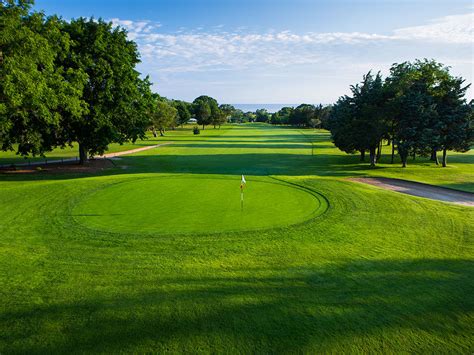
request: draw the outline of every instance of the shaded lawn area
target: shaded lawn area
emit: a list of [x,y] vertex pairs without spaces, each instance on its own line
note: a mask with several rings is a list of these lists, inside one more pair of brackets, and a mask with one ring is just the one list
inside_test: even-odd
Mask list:
[[[24,157],[19,155],[14,151],[0,151],[0,165],[18,164],[32,162],[38,162],[48,160],[56,160],[79,157],[78,145],[73,143],[72,147],[67,146],[63,148],[55,148],[53,151],[45,153],[45,157],[39,156],[32,156]],[[177,127],[176,129],[165,132],[165,136],[160,136],[154,137],[149,131],[147,134],[147,138],[142,140],[137,140],[135,143],[131,142],[127,142],[123,144],[114,143],[109,145],[108,150],[104,153],[112,153],[125,151],[148,146],[160,144],[165,142],[169,142],[169,135],[175,138],[192,135],[191,126],[187,125],[183,127]],[[204,135],[212,136],[217,134],[221,134],[227,130],[224,126],[219,130],[213,130],[209,129],[202,131]]]

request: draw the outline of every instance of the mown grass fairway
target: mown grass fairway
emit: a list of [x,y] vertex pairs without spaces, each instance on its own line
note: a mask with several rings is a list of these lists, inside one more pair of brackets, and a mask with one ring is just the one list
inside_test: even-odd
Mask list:
[[[474,209],[405,195],[345,180],[352,176],[378,175],[416,180],[473,191],[473,154],[451,154],[448,169],[436,168],[419,158],[405,170],[385,163],[389,157],[384,156],[381,167],[373,170],[335,149],[324,131],[304,131],[260,125],[244,125],[217,130],[206,129],[197,137],[187,130],[170,131],[163,139],[174,144],[120,158],[118,166],[99,175],[0,175],[0,353],[83,352],[285,352],[418,352],[473,353],[474,320]],[[240,176],[243,172],[247,179],[245,214],[240,221]]]

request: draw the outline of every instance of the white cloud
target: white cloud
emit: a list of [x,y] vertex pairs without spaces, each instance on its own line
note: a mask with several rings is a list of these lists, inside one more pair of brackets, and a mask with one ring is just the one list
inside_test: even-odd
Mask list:
[[434,20],[431,24],[404,28],[398,29],[394,31],[395,38],[414,40],[425,40],[435,42],[458,43],[462,43],[473,44],[474,40],[474,13],[467,14],[448,16]]
[[[129,39],[137,41],[143,62],[141,66],[146,74],[150,74],[155,82],[169,84],[180,82],[183,87],[197,85],[191,75],[203,78],[209,84],[216,82],[215,76],[226,75],[230,88],[236,80],[252,80],[251,76],[242,79],[243,74],[253,72],[252,76],[273,77],[277,74],[287,78],[288,86],[292,78],[298,76],[302,78],[293,86],[305,88],[305,92],[300,91],[299,96],[306,94],[311,82],[315,85],[321,85],[321,78],[336,74],[341,76],[340,82],[347,80],[346,88],[369,69],[387,71],[391,63],[427,57],[434,58],[452,66],[456,75],[462,75],[472,82],[472,70],[465,69],[473,66],[474,13],[460,15],[448,16],[435,20],[428,24],[397,29],[388,34],[353,32],[329,32],[323,33],[309,32],[300,34],[289,31],[279,31],[270,30],[264,33],[249,33],[247,28],[239,28],[231,32],[226,31],[223,26],[215,26],[206,32],[201,28],[191,29],[181,28],[174,32],[165,32],[159,23],[148,21],[134,21],[115,18],[111,20],[114,25],[124,27],[128,32]],[[312,76],[304,85],[300,85],[304,78]],[[305,69],[294,69],[300,67]]]
[[161,24],[148,21],[140,21],[124,20],[117,18],[112,18],[110,20],[114,26],[119,26],[127,30],[128,36],[131,40],[136,40],[140,36],[151,32],[161,27]]
[[257,65],[285,66],[301,64],[318,63],[325,58],[337,56],[346,51],[350,50],[351,46],[378,45],[388,42],[415,41],[439,42],[457,44],[472,44],[474,33],[474,13],[461,15],[447,16],[436,20],[429,24],[398,29],[388,35],[372,33],[350,32],[308,33],[298,34],[288,31],[261,33],[244,33],[240,30],[233,32],[224,32],[222,26],[215,26],[212,32],[203,32],[202,28],[186,31],[182,29],[175,33],[165,33],[160,31],[160,24],[149,21],[134,21],[115,18],[111,20],[115,25],[124,27],[128,32],[129,38],[137,41],[144,60],[159,62],[160,69],[169,72],[220,70],[224,68],[242,68]]

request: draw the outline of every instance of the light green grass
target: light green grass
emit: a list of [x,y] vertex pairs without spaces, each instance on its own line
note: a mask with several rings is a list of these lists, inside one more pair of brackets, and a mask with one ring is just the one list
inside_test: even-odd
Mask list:
[[[333,147],[326,132],[314,132],[256,125],[243,125],[220,130],[205,129],[199,137],[184,131],[169,134],[166,138],[174,144],[122,157],[117,168],[95,175],[0,175],[0,353],[167,352],[277,353],[307,352],[312,353],[393,353],[414,352],[437,353],[473,353],[474,299],[474,209],[405,195],[347,181],[346,177],[371,175],[399,177],[470,189],[473,180],[472,155],[452,156],[448,170],[424,165],[421,159],[404,170],[388,165],[374,170],[358,162],[358,157],[345,155]],[[191,181],[189,193],[194,195],[199,180],[232,179],[238,186],[242,172],[247,176],[249,191],[252,182],[294,184],[296,189],[307,189],[325,197],[329,204],[328,210],[317,218],[297,225],[253,231],[215,233],[213,229],[224,218],[222,214],[205,216],[208,233],[179,233],[187,224],[189,213],[180,216],[181,226],[172,225],[174,232],[166,234],[159,231],[117,232],[111,220],[103,222],[102,231],[74,222],[75,209],[88,209],[91,214],[109,201],[109,212],[120,210],[148,213],[145,203],[133,201],[135,190],[111,194],[96,206],[92,203],[94,191],[113,191],[113,186],[128,185],[123,181],[154,181],[169,189],[161,198],[152,193],[151,202],[169,198],[180,184],[167,183],[173,178]],[[170,216],[182,205],[185,211],[193,206],[177,192],[180,203],[164,213]],[[279,224],[282,211],[277,211],[273,219]],[[132,206],[118,202],[128,197]],[[262,217],[269,204],[262,204]],[[310,141],[316,142],[313,156]],[[223,208],[228,204],[226,191]],[[127,228],[135,223],[130,217]]]
[[327,207],[326,201],[314,193],[291,185],[253,179],[248,180],[249,185],[244,188],[244,199],[241,205],[240,186],[240,177],[226,178],[213,178],[169,176],[168,177],[135,179],[104,187],[81,199],[73,208],[72,215],[77,222],[93,229],[135,234],[140,233],[168,234],[185,233],[201,233],[248,230],[279,227],[303,222],[324,212]]

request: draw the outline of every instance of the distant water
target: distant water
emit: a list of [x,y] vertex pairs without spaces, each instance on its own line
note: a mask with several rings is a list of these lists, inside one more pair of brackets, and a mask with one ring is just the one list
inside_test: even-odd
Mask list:
[[267,104],[261,103],[263,104],[232,104],[235,108],[239,109],[245,112],[249,111],[254,112],[258,109],[265,109],[269,112],[271,113],[279,111],[282,107],[295,107],[299,105],[297,104]]

